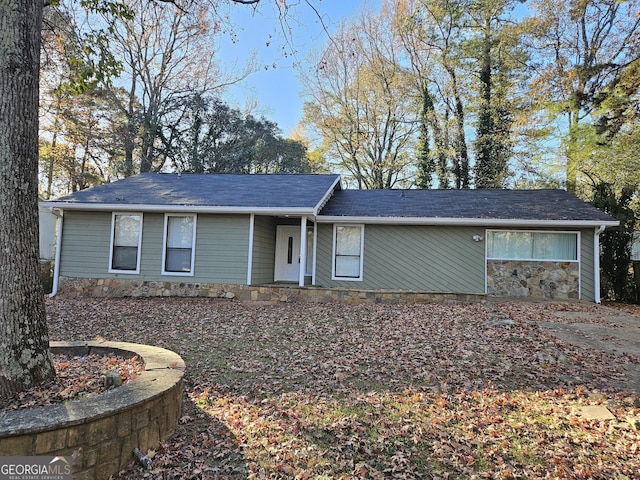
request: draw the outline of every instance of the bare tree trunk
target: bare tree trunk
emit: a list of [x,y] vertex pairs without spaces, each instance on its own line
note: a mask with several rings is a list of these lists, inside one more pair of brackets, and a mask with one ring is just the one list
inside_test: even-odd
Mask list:
[[578,161],[577,158],[577,132],[579,125],[579,106],[572,105],[568,115],[568,140],[566,150],[566,166],[565,170],[566,178],[566,190],[575,194],[577,186]]
[[41,27],[43,4],[42,0],[0,0],[0,186],[0,278],[0,399],[55,376],[50,354],[43,294],[38,272],[38,210],[37,206],[38,136],[38,110]]
[[51,200],[53,193],[52,189],[53,187],[53,183],[54,169],[56,161],[56,156],[57,138],[60,128],[61,101],[61,97],[58,93],[56,96],[55,112],[54,116],[53,133],[51,145],[51,157],[48,164],[47,173],[47,187],[46,198]]
[[137,127],[135,119],[136,112],[135,111],[135,76],[132,85],[131,90],[129,93],[129,99],[128,108],[126,112],[127,124],[124,141],[125,151],[124,175],[127,177],[134,175],[135,171],[134,172],[133,156],[135,145],[135,138],[137,133],[136,128]]
[[465,131],[464,109],[458,85],[456,72],[454,68],[448,65],[444,65],[450,77],[455,105],[455,109],[454,113],[456,124],[456,130],[454,143],[455,153],[455,163],[453,170],[456,189],[464,189],[469,188],[469,163]]

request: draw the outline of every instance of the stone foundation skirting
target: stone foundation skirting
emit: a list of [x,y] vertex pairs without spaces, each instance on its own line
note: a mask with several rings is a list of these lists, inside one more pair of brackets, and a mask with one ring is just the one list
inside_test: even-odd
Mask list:
[[74,355],[83,355],[99,353],[111,353],[130,358],[137,354],[145,363],[145,371],[138,377],[125,385],[93,397],[44,407],[0,413],[0,454],[4,456],[67,456],[72,458],[73,480],[94,480],[107,479],[133,460],[133,450],[137,447],[145,454],[148,449],[157,447],[174,432],[180,417],[183,386],[184,362],[176,353],[156,347],[119,342],[51,342],[51,351]]
[[244,301],[314,302],[382,303],[438,303],[475,302],[486,298],[484,294],[462,293],[439,293],[416,291],[367,290],[340,288],[328,288],[308,286],[302,287],[291,285],[270,285],[252,286],[228,284],[213,284],[178,282],[152,282],[122,279],[97,279],[60,277],[58,295],[66,297],[197,297],[238,299]]
[[487,264],[487,290],[489,295],[509,297],[525,297],[544,298],[564,300],[576,300],[580,298],[580,279],[579,264],[575,262],[552,262],[489,260]]

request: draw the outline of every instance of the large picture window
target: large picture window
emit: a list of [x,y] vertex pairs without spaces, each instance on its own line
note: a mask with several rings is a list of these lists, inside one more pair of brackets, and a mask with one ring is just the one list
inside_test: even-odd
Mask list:
[[182,275],[193,275],[194,267],[196,220],[196,215],[182,215],[166,214],[165,219],[163,261],[163,274]]
[[487,231],[487,259],[549,261],[578,261],[578,232],[509,231]]
[[363,270],[363,227],[362,225],[334,225],[333,260],[332,278],[338,280],[362,280]]
[[140,250],[142,235],[142,213],[113,213],[112,220],[111,247],[109,268],[109,272],[135,274],[139,273],[140,265]]

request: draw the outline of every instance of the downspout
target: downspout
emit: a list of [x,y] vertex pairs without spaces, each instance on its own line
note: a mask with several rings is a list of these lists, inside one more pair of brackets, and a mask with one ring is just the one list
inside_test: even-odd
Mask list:
[[606,227],[605,225],[601,225],[595,229],[594,238],[594,295],[595,303],[599,304],[601,303],[600,290],[600,245],[599,238],[600,234],[604,231]]
[[60,210],[60,213],[55,213],[53,208],[51,208],[51,212],[55,214],[58,219],[58,228],[56,242],[56,246],[54,268],[52,290],[48,297],[53,298],[57,294],[58,286],[58,282],[60,266],[61,256],[61,248],[63,229],[63,210]]

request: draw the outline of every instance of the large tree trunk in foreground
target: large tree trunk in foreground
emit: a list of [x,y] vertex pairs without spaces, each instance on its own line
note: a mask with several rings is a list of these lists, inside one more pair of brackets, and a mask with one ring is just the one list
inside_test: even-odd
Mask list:
[[43,7],[43,0],[0,0],[0,399],[55,376],[50,356],[43,293],[38,271],[39,252],[37,195],[38,143],[38,108],[41,24]]

